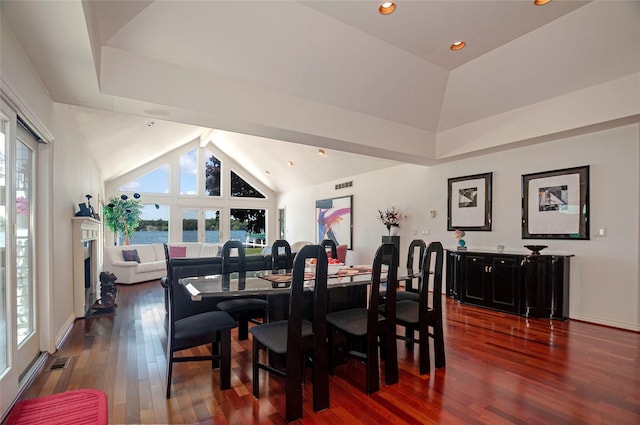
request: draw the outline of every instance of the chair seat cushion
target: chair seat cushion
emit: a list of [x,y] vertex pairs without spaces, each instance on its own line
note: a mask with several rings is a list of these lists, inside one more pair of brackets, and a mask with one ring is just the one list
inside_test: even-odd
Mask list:
[[[352,309],[329,313],[327,316],[327,322],[337,328],[352,335],[359,336],[367,335],[367,319],[368,311],[364,308],[356,308]],[[378,320],[384,320],[384,316],[378,314]]]
[[236,321],[227,313],[222,311],[212,311],[194,315],[178,320],[174,322],[174,336],[175,340],[186,340],[194,338],[198,338],[204,336],[210,336],[209,341],[214,342],[216,332],[237,327]]
[[[419,323],[419,303],[414,301],[406,300],[396,302],[396,318],[398,322],[401,322],[415,324]],[[434,311],[430,308],[428,308],[429,313]]]
[[419,302],[419,293],[417,292],[408,291],[404,290],[406,291],[397,291],[396,296],[396,300],[398,301],[402,301],[406,300],[410,301]]
[[221,310],[229,313],[233,313],[251,310],[265,310],[268,304],[266,300],[255,298],[237,298],[223,301],[217,304],[217,308]]
[[[269,350],[279,354],[283,354],[287,352],[287,345],[288,323],[287,319],[254,326],[249,331],[255,340],[259,342]],[[302,338],[307,337],[313,334],[312,324],[306,320],[302,320]]]

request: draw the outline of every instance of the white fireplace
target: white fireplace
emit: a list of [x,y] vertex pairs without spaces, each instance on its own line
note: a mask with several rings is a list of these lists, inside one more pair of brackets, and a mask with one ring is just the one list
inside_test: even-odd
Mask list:
[[[101,244],[101,222],[89,217],[72,217],[73,268],[74,310],[76,318],[85,317],[92,304],[95,300],[95,296],[98,292],[99,272],[99,252]],[[89,262],[88,273],[85,273],[85,261],[88,255],[90,259]],[[88,276],[88,289],[86,286],[87,274]]]

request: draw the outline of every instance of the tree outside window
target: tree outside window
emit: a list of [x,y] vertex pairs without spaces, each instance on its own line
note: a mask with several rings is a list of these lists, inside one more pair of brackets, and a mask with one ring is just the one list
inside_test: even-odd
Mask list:
[[205,173],[206,178],[205,187],[206,193],[210,196],[221,196],[221,189],[220,191],[221,184],[221,161],[207,151],[207,158],[205,165]]

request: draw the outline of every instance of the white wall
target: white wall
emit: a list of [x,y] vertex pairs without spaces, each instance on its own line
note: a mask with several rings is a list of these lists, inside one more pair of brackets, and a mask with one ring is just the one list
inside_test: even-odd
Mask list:
[[[394,204],[399,207],[409,216],[401,225],[401,245],[406,246],[411,239],[440,240],[447,247],[455,247],[453,232],[447,231],[447,178],[493,172],[493,227],[491,232],[467,232],[465,239],[470,249],[479,248],[495,249],[497,244],[503,244],[508,249],[526,251],[522,246],[529,243],[541,243],[549,246],[548,251],[570,252],[576,255],[571,261],[570,318],[640,331],[639,317],[640,295],[639,290],[640,180],[640,125],[634,124],[551,142],[431,167],[404,165],[353,177],[353,188],[334,190],[334,182],[280,195],[278,208],[286,208],[287,240],[315,240],[315,200],[353,194],[353,244],[355,262],[369,263],[385,229],[377,219],[377,210]],[[590,164],[591,240],[522,240],[521,235],[521,175]],[[606,226],[606,237],[595,237],[595,230]],[[438,212],[433,220],[429,215],[431,208]],[[401,264],[405,261],[405,253],[401,253]],[[429,235],[421,234],[428,229]]]
[[55,135],[53,162],[53,201],[52,205],[53,223],[51,231],[53,243],[53,260],[52,303],[53,307],[51,319],[57,346],[68,325],[74,320],[73,289],[72,227],[71,218],[79,209],[78,204],[87,201],[85,195],[93,195],[92,204],[97,210],[97,198],[104,198],[102,182],[102,177],[86,148],[86,141],[75,130],[73,123],[67,114],[65,105],[54,104],[52,130]]
[[38,269],[49,268],[44,272],[38,270],[39,310],[39,326],[42,331],[41,350],[52,352],[59,343],[74,320],[73,303],[71,230],[71,218],[78,209],[77,204],[86,201],[84,194],[91,194],[95,197],[102,192],[102,177],[97,171],[84,146],[85,141],[74,129],[73,122],[68,121],[64,106],[53,102],[9,29],[9,25],[3,24],[1,41],[2,89],[18,96],[20,106],[54,137],[54,142],[38,151],[38,173],[48,175],[38,176],[39,188],[36,201],[50,205],[45,217],[38,217]]

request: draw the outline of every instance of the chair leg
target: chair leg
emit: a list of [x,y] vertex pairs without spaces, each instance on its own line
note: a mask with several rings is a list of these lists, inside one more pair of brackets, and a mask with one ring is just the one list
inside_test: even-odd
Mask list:
[[406,325],[405,330],[405,346],[408,351],[413,351],[414,343],[415,332],[415,328]]
[[285,417],[287,422],[289,422],[302,418],[303,406],[303,381],[305,364],[304,353],[300,351],[296,353],[287,353],[285,395],[286,393],[285,408]]
[[225,390],[231,388],[231,340],[231,333],[230,329],[219,331],[220,359],[220,389]]
[[248,324],[249,320],[247,317],[243,317],[238,320],[238,340],[242,341],[243,340],[247,340],[248,338]]
[[428,374],[430,373],[430,355],[429,340],[430,336],[428,332],[428,324],[420,324],[419,335],[419,371],[421,375]]
[[335,356],[334,349],[335,351],[334,345],[335,341],[334,340],[334,329],[330,326],[327,333],[327,342],[328,372],[331,376],[335,375]]
[[172,357],[173,357],[169,347],[169,352],[167,358],[167,381],[166,398],[169,399],[171,394],[172,371],[173,360]]
[[397,383],[399,379],[397,351],[397,341],[395,333],[393,329],[389,329],[383,336],[386,341],[385,347],[386,351],[385,360],[385,379],[386,385],[391,385]]
[[327,370],[327,350],[319,343],[314,346],[313,363],[313,397],[314,411],[317,412],[324,409],[329,408],[329,382],[328,375],[325,371]]
[[217,341],[213,343],[211,348],[212,352],[212,370],[221,367],[221,343],[220,339],[217,339]]
[[435,362],[435,368],[441,368],[446,366],[445,356],[444,340],[443,331],[443,324],[441,318],[434,323],[434,340]]
[[252,383],[253,395],[257,400],[259,397],[259,343],[254,337],[252,344]]
[[377,335],[367,335],[367,345],[366,349],[367,353],[366,360],[366,388],[368,395],[379,390],[379,348]]

